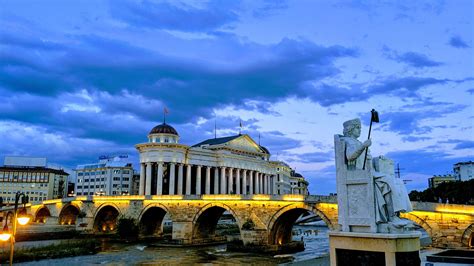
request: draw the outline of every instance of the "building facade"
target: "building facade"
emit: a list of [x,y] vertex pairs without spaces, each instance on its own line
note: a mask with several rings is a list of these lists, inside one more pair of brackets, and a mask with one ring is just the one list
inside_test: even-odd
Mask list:
[[75,193],[77,196],[86,195],[130,195],[131,193],[133,177],[133,171],[132,164],[128,162],[126,156],[117,156],[115,157],[101,157],[97,163],[79,165],[74,169],[76,180],[75,189]]
[[20,157],[5,157],[4,166],[0,166],[0,197],[4,198],[4,203],[13,204],[15,200],[15,194],[19,191],[24,193],[29,196],[29,201],[34,204],[40,203],[45,200],[61,198],[65,197],[67,192],[67,183],[68,173],[61,169],[56,169],[47,167],[46,158]]
[[140,172],[139,195],[191,195],[214,194],[240,194],[244,195],[259,194],[284,194],[290,191],[289,175],[283,173],[289,168],[286,164],[275,161],[270,161],[270,153],[266,148],[256,143],[250,136],[243,134],[226,137],[209,139],[192,146],[185,145],[179,143],[179,136],[175,129],[168,124],[164,123],[153,128],[148,135],[148,142],[135,145],[140,155]]
[[474,163],[473,161],[469,161],[467,162],[461,162],[454,164],[453,169],[455,178],[459,181],[465,181],[470,180],[474,178]]
[[292,170],[290,179],[291,189],[291,194],[309,195],[308,186],[309,185],[308,183],[302,175],[293,171]]
[[428,179],[429,188],[435,188],[440,184],[446,182],[452,182],[456,181],[456,180],[455,176],[451,175],[436,175]]

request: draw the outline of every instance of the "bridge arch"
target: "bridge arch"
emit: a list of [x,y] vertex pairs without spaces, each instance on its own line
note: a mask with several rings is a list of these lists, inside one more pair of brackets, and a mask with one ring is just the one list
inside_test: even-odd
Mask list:
[[72,225],[76,223],[77,217],[80,211],[80,208],[76,205],[72,203],[67,203],[61,210],[59,214],[58,221],[60,225]]
[[118,218],[120,214],[119,208],[113,203],[105,203],[98,207],[94,215],[94,232],[101,233],[115,233],[117,226]]
[[43,205],[43,206],[39,208],[36,212],[34,216],[34,222],[39,223],[46,223],[48,217],[51,217],[51,213],[48,207]]
[[224,212],[227,211],[233,216],[240,231],[242,224],[239,217],[231,207],[226,204],[217,202],[215,203],[210,203],[202,207],[197,213],[194,217],[192,222],[193,226],[193,231],[192,233],[193,239],[204,239],[214,237],[217,225],[219,220]]
[[303,214],[307,212],[311,212],[319,216],[326,224],[331,230],[335,229],[335,226],[327,216],[325,213],[315,207],[309,206],[305,204],[304,205],[298,204],[292,204],[282,208],[272,216],[267,226],[269,234],[269,244],[276,245],[287,244],[285,243],[291,242],[292,233],[292,229],[294,224],[299,217]]
[[144,236],[159,236],[163,234],[163,220],[167,214],[173,219],[169,210],[166,206],[160,203],[151,203],[144,208],[141,212],[138,219],[139,222],[140,234]]
[[408,219],[414,222],[423,228],[428,234],[431,238],[432,240],[433,238],[433,228],[423,219],[416,215],[412,213],[401,213],[400,217]]
[[466,246],[471,248],[474,247],[474,224],[472,224],[464,230],[461,240],[463,246]]

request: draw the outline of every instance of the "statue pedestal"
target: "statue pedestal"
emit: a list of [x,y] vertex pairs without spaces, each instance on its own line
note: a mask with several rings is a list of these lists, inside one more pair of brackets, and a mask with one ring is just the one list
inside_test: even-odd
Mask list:
[[340,231],[329,231],[330,251],[330,258],[331,266],[354,265],[385,265],[389,266],[396,265],[420,265],[420,259],[419,255],[420,245],[420,239],[421,233],[417,232],[413,232],[398,234],[368,233],[342,232]]

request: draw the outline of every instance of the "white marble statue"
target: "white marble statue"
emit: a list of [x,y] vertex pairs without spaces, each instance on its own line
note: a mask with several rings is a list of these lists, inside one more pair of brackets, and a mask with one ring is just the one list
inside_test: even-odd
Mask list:
[[[372,163],[371,172],[375,185],[374,193],[375,203],[375,218],[377,224],[381,224],[386,223],[396,228],[406,227],[409,223],[407,220],[398,218],[399,212],[409,212],[413,210],[404,184],[399,178],[395,178],[393,161],[382,156],[372,159],[368,151],[366,164]],[[342,139],[345,144],[345,156],[348,170],[362,169],[364,164],[364,160],[366,148],[370,147],[372,143],[370,139],[363,142],[358,141],[361,131],[361,121],[357,118],[343,123],[344,129]]]

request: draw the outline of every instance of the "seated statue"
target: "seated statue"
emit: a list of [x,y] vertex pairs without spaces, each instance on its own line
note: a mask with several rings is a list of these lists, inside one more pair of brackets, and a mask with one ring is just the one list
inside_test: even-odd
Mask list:
[[[372,163],[371,174],[375,182],[374,196],[376,209],[375,214],[376,223],[381,224],[386,223],[395,228],[411,227],[409,221],[404,219],[399,219],[399,212],[412,212],[412,207],[404,184],[399,178],[395,178],[394,173],[393,161],[382,156],[372,159],[368,150],[366,164]],[[341,139],[345,144],[345,157],[348,170],[363,169],[364,165],[365,152],[372,144],[370,139],[363,142],[358,141],[361,131],[361,121],[357,118],[343,123],[344,129]]]

